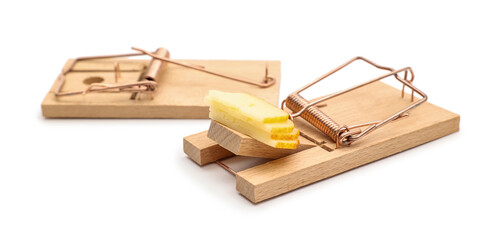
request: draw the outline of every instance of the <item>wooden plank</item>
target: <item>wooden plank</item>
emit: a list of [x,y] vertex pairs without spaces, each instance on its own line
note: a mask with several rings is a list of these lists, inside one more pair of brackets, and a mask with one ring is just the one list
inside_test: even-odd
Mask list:
[[[236,176],[236,187],[239,192],[254,203],[260,202],[298,188],[388,156],[450,134],[459,130],[460,116],[427,102],[410,112],[410,116],[388,124],[349,146],[334,150],[334,144],[330,139],[308,124],[302,123],[303,120],[296,120],[296,127],[300,129],[302,134],[311,140],[317,142],[318,146],[283,157],[255,167],[238,172]],[[381,120],[406,106],[410,103],[408,93],[404,99],[400,98],[400,90],[378,82],[330,100],[328,106],[320,108],[339,123],[350,125],[368,121]],[[240,145],[241,140],[235,139],[229,148]]]
[[[329,152],[317,147],[313,148],[254,167],[237,173],[236,187],[239,192],[251,201],[256,203],[346,171],[433,140],[458,131],[460,116],[428,103],[424,104],[412,111],[410,117],[394,122],[371,134],[366,138],[347,147],[342,148]],[[342,104],[341,108],[350,108]]]
[[[203,66],[207,69],[242,78],[261,81],[264,77],[266,64],[269,69],[269,75],[277,79],[273,86],[263,88],[238,82],[171,64],[167,65],[160,73],[157,81],[159,85],[154,95],[154,99],[146,98],[139,100],[130,100],[131,93],[94,93],[83,95],[56,97],[53,92],[58,85],[58,78],[42,103],[43,116],[50,118],[208,118],[208,106],[204,103],[203,99],[210,89],[232,92],[244,92],[264,99],[273,105],[278,105],[278,101],[280,81],[280,61],[214,60],[177,60],[179,61]],[[89,85],[83,82],[89,77],[99,77],[103,79],[103,83],[114,83],[113,65],[116,59],[102,59],[78,62],[74,69],[83,72],[73,72],[68,74],[62,91],[69,91],[86,89]],[[149,60],[127,59],[118,59],[122,73],[119,83],[136,82],[140,75],[140,71],[147,66]],[[99,70],[94,72],[86,72],[91,69]]]
[[222,147],[211,139],[207,137],[207,130],[193,135],[188,136],[183,139],[183,150],[189,157],[191,159],[199,165],[202,166],[206,164],[211,163],[224,158],[233,156],[234,154]]
[[229,128],[226,126],[212,120],[208,132],[207,136],[218,144],[236,155],[267,158],[274,159],[293,154],[294,153],[317,146],[315,144],[301,136],[298,137],[300,142],[297,149],[286,149],[274,148],[256,140],[246,135]]

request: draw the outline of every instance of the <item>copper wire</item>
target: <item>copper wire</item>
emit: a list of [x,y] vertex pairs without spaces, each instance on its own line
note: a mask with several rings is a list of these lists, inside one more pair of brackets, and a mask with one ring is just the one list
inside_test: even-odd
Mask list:
[[276,83],[275,82],[275,78],[268,76],[268,64],[266,67],[266,73],[262,82],[258,82],[256,81],[239,78],[221,73],[213,71],[208,70],[203,67],[198,67],[192,64],[184,63],[175,61],[168,58],[163,57],[155,55],[155,54],[139,48],[133,47],[132,48],[132,49],[140,52],[147,55],[151,56],[152,58],[161,60],[170,63],[184,67],[207,73],[213,75],[221,77],[240,82],[264,88],[271,86]]
[[[301,117],[310,123],[317,128],[322,132],[327,135],[335,142],[338,135],[337,132],[340,127],[337,123],[325,114],[321,112],[317,106],[311,106],[301,113]],[[309,104],[309,102],[298,94],[292,94],[288,96],[288,97],[285,103],[288,108],[295,112],[300,112],[305,106]]]
[[83,95],[94,92],[116,93],[123,92],[138,93],[149,92],[153,91],[151,89],[158,85],[155,82],[151,81],[143,81],[141,82],[121,84],[120,84],[116,86],[109,84],[92,84],[84,90],[82,91],[72,92],[73,95],[78,94],[83,94]]
[[217,164],[233,175],[236,176],[237,174],[237,172],[225,164],[223,163],[219,160],[215,161],[216,165]]
[[[336,147],[345,146],[350,144],[391,121],[399,119],[407,115],[409,111],[427,100],[427,95],[413,86],[414,75],[413,70],[409,67],[396,70],[391,68],[378,65],[362,57],[356,57],[323,75],[317,79],[291,94],[282,102],[282,110],[286,106],[294,112],[290,114],[290,118],[293,119],[300,116],[331,138],[336,143]],[[403,84],[402,97],[404,97],[404,87],[408,87],[412,90],[411,97],[412,104],[383,120],[379,121],[375,121],[349,126],[341,126],[329,117],[318,108],[320,103],[353,90],[360,88],[369,84],[383,79],[392,75]],[[383,75],[345,90],[324,96],[314,101],[309,101],[300,96],[301,92],[357,60],[362,60],[379,69],[389,71],[389,73]],[[422,97],[419,101],[413,102],[415,91]],[[404,77],[403,79],[397,74],[404,71]],[[359,128],[368,126],[363,131]],[[408,79],[408,73],[412,76]]]
[[[55,89],[54,93],[57,97],[91,93],[92,92],[131,92],[135,93],[144,92],[150,92],[155,90],[158,84],[149,84],[148,81],[142,81],[143,79],[131,85],[131,87],[126,84],[119,84],[117,79],[121,78],[121,71],[118,63],[115,63],[114,67],[115,75],[115,84],[95,84],[95,86],[89,86],[87,89],[83,90],[64,92],[62,90],[66,80],[66,75],[74,70],[73,69],[78,62],[82,61],[98,59],[115,58],[139,56],[146,55],[152,57],[152,60],[160,60],[155,62],[156,67],[149,67],[152,76],[146,76],[146,80],[154,80],[155,76],[157,76],[157,69],[160,69],[160,62],[162,61],[203,72],[224,78],[264,88],[269,87],[275,84],[276,80],[274,77],[268,76],[268,66],[266,64],[265,75],[262,81],[256,81],[235,77],[220,73],[208,70],[203,66],[179,62],[170,59],[167,50],[163,48],[160,48],[154,53],[139,48],[133,47],[131,48],[139,53],[133,53],[97,56],[92,56],[75,58],[68,66],[62,70],[58,77],[59,81],[58,85]],[[83,72],[89,72],[98,71],[100,70],[83,70]],[[135,99],[134,93],[131,98]]]
[[[59,79],[59,83],[54,93],[56,97],[63,96],[69,96],[73,95],[82,94],[88,90],[64,92],[61,91],[65,83],[66,79],[66,75],[71,72],[77,63],[77,62],[81,61],[97,59],[113,58],[128,57],[145,55],[141,53],[129,53],[127,54],[117,54],[113,55],[95,56],[80,57],[76,58],[70,63],[66,69],[63,69],[58,78]],[[120,85],[111,85],[112,89],[116,88]],[[140,85],[144,86],[147,84],[142,84]],[[88,70],[89,72],[94,70]],[[92,91],[87,91],[90,92],[94,92]]]

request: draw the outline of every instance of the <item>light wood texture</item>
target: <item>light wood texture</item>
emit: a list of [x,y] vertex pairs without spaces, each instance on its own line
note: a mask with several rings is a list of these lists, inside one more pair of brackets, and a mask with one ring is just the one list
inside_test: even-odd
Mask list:
[[[340,125],[353,125],[361,123],[382,120],[410,105],[410,95],[406,93],[404,98],[401,98],[401,90],[393,88],[382,82],[375,82],[371,84],[326,101],[326,106],[318,108]],[[297,129],[298,128],[303,136],[319,144],[322,144],[332,149],[335,149],[335,144],[330,138],[301,118],[297,117],[294,122]],[[375,131],[384,131],[386,127],[394,123],[390,123]],[[367,140],[363,138],[355,144],[361,144]],[[413,115],[413,109],[409,116]],[[371,133],[371,135],[377,133]]]
[[184,151],[189,157],[191,159],[199,165],[202,166],[209,163],[228,157],[234,156],[234,154],[222,147],[211,139],[207,137],[207,131],[206,131],[183,138],[183,147]]
[[[141,100],[130,100],[131,93],[93,93],[82,95],[55,97],[54,92],[59,80],[57,80],[45,98],[42,104],[43,117],[52,118],[208,118],[208,107],[203,100],[208,91],[212,89],[230,92],[244,92],[264,99],[273,105],[278,105],[278,95],[280,83],[280,61],[249,61],[215,60],[177,60],[179,61],[207,67],[206,69],[242,78],[261,81],[264,77],[266,64],[269,68],[269,75],[276,78],[276,83],[272,86],[264,88],[234,81],[175,65],[169,63],[160,73],[157,81],[159,85],[154,95],[154,100],[144,96]],[[149,60],[121,59],[102,59],[78,62],[73,69],[79,71],[96,69],[96,72],[73,72],[68,74],[62,91],[69,91],[86,89],[89,85],[84,83],[85,79],[92,77],[100,77],[104,79],[103,83],[114,83],[114,62],[118,61],[122,74],[117,83],[137,82],[142,70],[147,66]],[[66,68],[72,59],[65,64]]]
[[[236,176],[236,187],[238,191],[252,202],[257,203],[315,182],[372,162],[391,155],[450,134],[459,130],[460,116],[427,102],[410,112],[410,116],[390,123],[368,135],[350,146],[336,149],[333,142],[327,137],[301,119],[296,119],[296,126],[306,138],[315,141],[319,145],[239,172]],[[401,91],[380,82],[375,83],[338,97],[327,102],[327,106],[321,109],[340,124],[351,125],[368,121],[381,120],[391,115],[409,104],[409,97],[407,93],[404,99],[400,98]]]
[[[450,134],[459,130],[460,116],[428,103],[424,103],[423,105],[412,111],[410,117],[396,121],[371,134],[366,138],[347,147],[342,148],[329,152],[318,147],[310,149],[242,171],[237,174],[237,190],[251,201],[256,203],[309,184],[363,165]],[[368,111],[375,109],[371,107]]]
[[222,124],[212,120],[208,132],[207,136],[224,148],[230,151],[236,155],[244,156],[268,158],[274,159],[289,155],[315,146],[317,145],[299,135],[299,144],[297,149],[285,149],[275,148],[267,145],[246,135],[236,131]]

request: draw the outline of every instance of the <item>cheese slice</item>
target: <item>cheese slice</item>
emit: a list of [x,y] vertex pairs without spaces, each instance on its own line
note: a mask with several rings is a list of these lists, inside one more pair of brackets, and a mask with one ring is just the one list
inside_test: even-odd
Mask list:
[[272,139],[272,134],[259,127],[252,124],[244,121],[240,119],[235,118],[225,112],[218,110],[212,109],[209,114],[210,118],[235,130],[242,133],[247,135],[265,144],[275,148],[296,149],[299,143],[298,137],[299,133],[298,129],[293,129],[292,133],[288,134],[280,134],[276,137],[283,137],[292,139],[295,135],[295,139],[291,140],[280,140]]
[[249,121],[242,115],[238,112],[232,111],[232,112],[227,110],[221,105],[216,104],[212,103],[210,107],[210,111],[215,111],[219,112],[219,111],[223,114],[225,114],[239,120],[243,121],[243,122],[248,124],[257,126],[257,127],[262,129],[269,133],[282,135],[280,134],[285,133],[291,133],[294,129],[294,124],[291,120],[287,120],[283,122],[269,123],[260,123],[253,121],[249,120]]
[[[218,122],[220,122],[227,126],[232,128],[236,130],[244,133],[241,129],[246,128],[250,128],[255,131],[257,131],[265,138],[276,140],[297,140],[300,133],[298,129],[294,128],[295,127],[290,128],[290,123],[288,129],[292,130],[289,132],[272,132],[272,129],[276,129],[270,125],[280,125],[280,123],[275,123],[253,124],[250,122],[246,122],[240,119],[238,119],[227,113],[219,109],[210,108],[210,112],[209,117],[212,119],[216,120],[216,118],[222,120]],[[233,126],[233,125],[241,125],[235,128]]]
[[235,115],[235,117],[239,118],[245,121],[251,121],[259,123],[268,123],[283,122],[288,120],[289,116],[286,112],[257,97],[244,93],[231,93],[214,90],[210,90],[205,100],[212,107],[219,108],[228,113]]

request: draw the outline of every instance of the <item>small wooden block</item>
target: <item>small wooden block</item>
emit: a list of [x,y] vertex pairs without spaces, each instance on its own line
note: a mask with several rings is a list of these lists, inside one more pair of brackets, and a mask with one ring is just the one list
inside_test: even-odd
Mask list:
[[207,137],[207,131],[196,134],[188,136],[183,139],[183,148],[185,153],[195,162],[199,165],[202,166],[206,164],[211,163],[224,158],[233,156],[234,154],[222,147],[211,139]]
[[294,153],[308,149],[316,146],[317,145],[299,135],[299,144],[297,149],[285,149],[275,148],[267,145],[246,135],[236,131],[222,124],[212,120],[208,132],[207,136],[224,148],[230,151],[236,155],[245,156],[267,158],[274,159],[293,154]]
[[[261,82],[264,77],[266,64],[268,67],[269,76],[276,78],[275,85],[264,88],[235,81],[194,70],[171,64],[167,64],[161,71],[157,79],[158,87],[154,93],[154,100],[147,96],[140,100],[130,100],[131,93],[91,93],[84,95],[78,95],[57,97],[53,94],[61,79],[57,79],[42,103],[43,116],[50,118],[203,118],[208,118],[208,107],[203,100],[208,91],[212,89],[230,92],[244,92],[261,98],[274,105],[278,105],[278,101],[280,81],[280,61],[205,60],[176,60],[178,61],[203,66],[208,70],[215,71],[229,75],[250,80],[257,80]],[[147,67],[149,60],[128,59],[118,58],[81,61],[76,64],[74,68],[75,72],[68,73],[62,92],[80,90],[85,90],[91,82],[90,78],[102,79],[102,84],[115,83],[114,63],[118,61],[121,71],[121,77],[117,83],[128,83],[137,81],[142,71]],[[68,60],[65,66],[66,69],[73,60]]]

